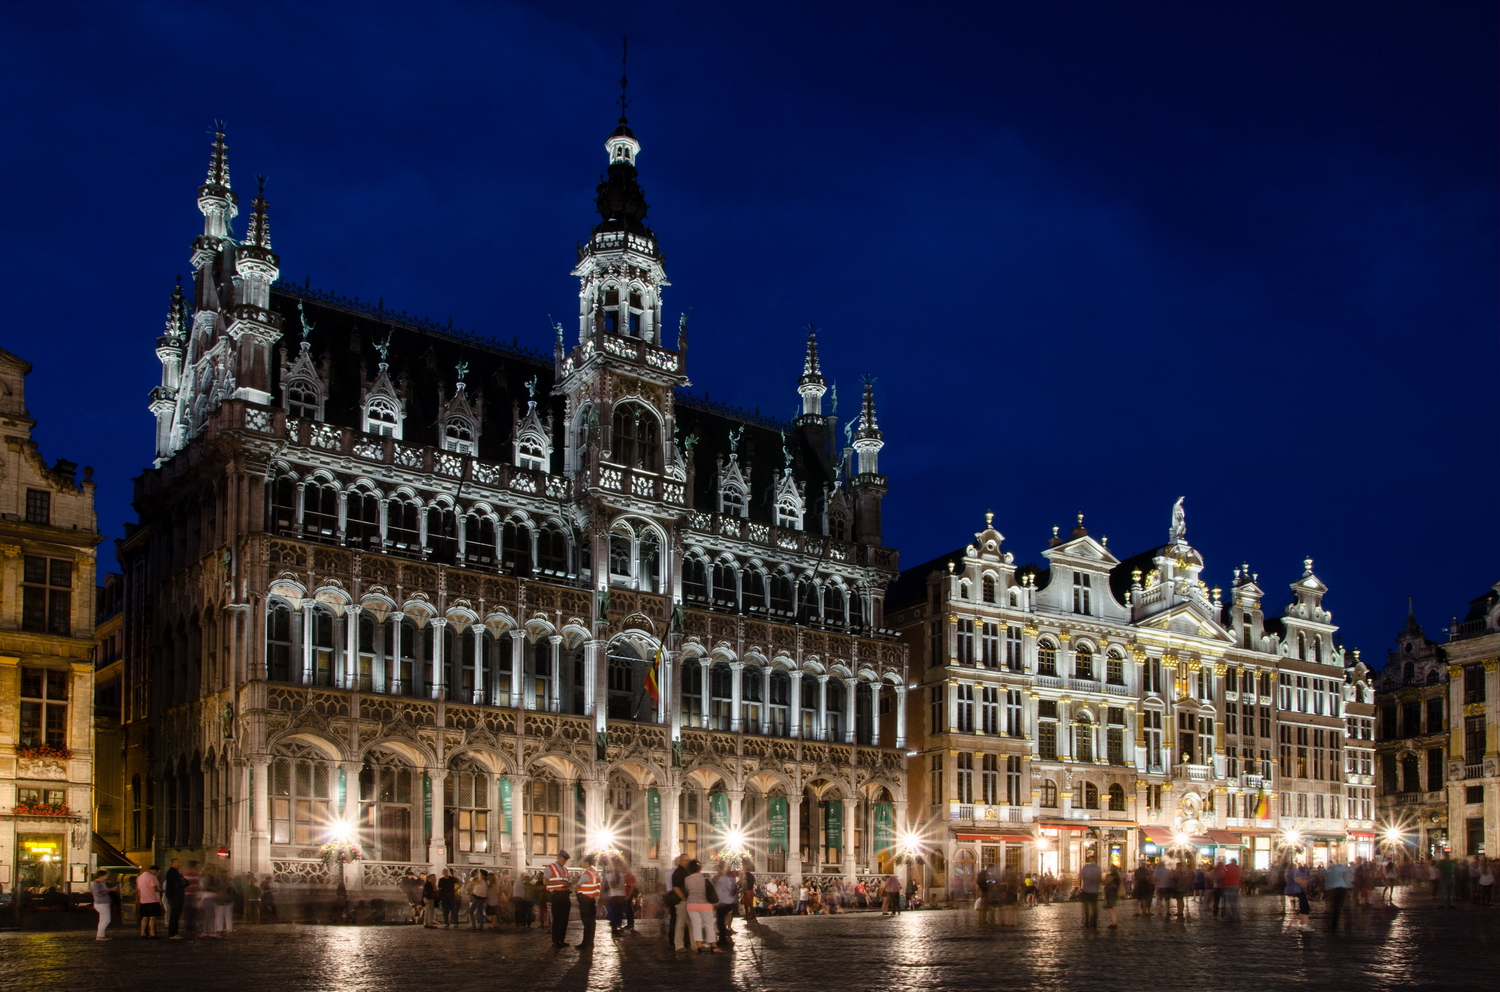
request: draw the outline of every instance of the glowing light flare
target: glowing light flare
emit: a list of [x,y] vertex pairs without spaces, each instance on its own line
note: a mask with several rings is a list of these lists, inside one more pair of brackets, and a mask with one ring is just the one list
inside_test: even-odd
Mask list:
[[354,825],[345,820],[337,820],[328,825],[328,837],[331,842],[340,843],[351,841],[355,835]]
[[920,850],[920,837],[914,832],[910,830],[906,830],[901,835],[898,842],[903,854],[914,855]]
[[737,851],[745,849],[745,837],[743,832],[739,830],[730,830],[725,837],[725,848],[729,850],[733,850]]
[[615,848],[616,834],[612,829],[602,828],[592,834],[587,846],[592,850],[609,850]]

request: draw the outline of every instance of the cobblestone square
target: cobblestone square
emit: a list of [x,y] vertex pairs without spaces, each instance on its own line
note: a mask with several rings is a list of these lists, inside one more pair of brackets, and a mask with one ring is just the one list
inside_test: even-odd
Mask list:
[[[671,954],[655,920],[641,920],[638,931],[613,938],[601,920],[592,952],[552,948],[544,930],[432,931],[408,925],[357,927],[284,924],[242,927],[225,939],[141,940],[124,927],[113,928],[108,946],[94,941],[91,931],[0,934],[0,987],[38,992],[58,990],[247,987],[262,992],[441,989],[445,992],[507,988],[584,989],[646,988],[819,990],[990,989],[1224,989],[1494,990],[1500,957],[1495,945],[1500,909],[1465,906],[1445,911],[1416,896],[1402,909],[1357,909],[1334,934],[1315,907],[1311,933],[1293,931],[1277,897],[1247,898],[1242,923],[1228,923],[1194,917],[1183,923],[1136,918],[1133,903],[1122,903],[1119,929],[1083,930],[1078,905],[1053,905],[1022,912],[1015,928],[985,927],[969,911],[923,911],[885,919],[874,913],[768,919],[753,927],[737,920],[735,946],[727,955]],[[575,917],[568,936],[575,945],[583,934]]]

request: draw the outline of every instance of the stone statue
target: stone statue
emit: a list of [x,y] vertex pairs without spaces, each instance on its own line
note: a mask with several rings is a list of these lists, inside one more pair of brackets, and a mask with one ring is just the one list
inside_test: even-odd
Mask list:
[[456,373],[459,384],[462,385],[468,371],[469,366],[467,361],[459,362],[456,366]]
[[303,302],[299,300],[298,305],[299,315],[302,329],[301,334],[303,341],[307,341],[314,328],[314,324],[309,320],[305,313]]
[[538,377],[534,375],[525,384],[528,396],[528,403],[529,407],[535,407],[535,399],[536,389],[538,382]]
[[1184,504],[1185,497],[1179,497],[1174,505],[1172,513],[1172,522],[1169,535],[1169,543],[1185,543],[1185,536],[1186,530]]
[[785,467],[788,471],[792,468],[793,460],[793,455],[788,442],[786,432],[782,430],[781,435]]
[[744,425],[740,425],[737,429],[729,433],[729,441],[731,454],[733,455],[737,453],[738,446],[744,432]]

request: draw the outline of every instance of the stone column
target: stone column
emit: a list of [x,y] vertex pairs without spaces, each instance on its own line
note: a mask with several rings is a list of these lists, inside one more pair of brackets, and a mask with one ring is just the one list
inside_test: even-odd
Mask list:
[[604,731],[604,718],[607,707],[599,706],[599,699],[607,698],[601,691],[598,677],[600,673],[600,656],[603,642],[596,638],[591,638],[584,644],[584,715],[595,717],[595,733]]
[[473,635],[473,656],[474,678],[473,697],[472,702],[477,705],[483,705],[489,700],[486,691],[486,674],[484,659],[484,638],[486,634],[486,629],[481,623],[475,623],[470,626],[470,630]]
[[761,692],[762,701],[761,706],[758,732],[764,736],[770,733],[771,678],[772,670],[768,665],[760,669],[760,676],[762,681]]
[[514,872],[524,871],[527,866],[526,796],[530,783],[530,777],[523,775],[508,775],[512,788],[512,815],[510,824],[511,850],[511,865]]
[[[387,659],[393,640],[391,632],[378,619],[374,619],[374,656],[372,660],[371,692],[387,693],[388,666]],[[392,655],[392,664],[398,663],[396,657]]]
[[803,673],[799,670],[794,670],[789,673],[790,681],[789,703],[790,719],[790,737],[799,740],[802,736],[801,722],[802,718],[802,689]]
[[844,800],[843,835],[843,871],[846,887],[852,887],[857,869],[857,853],[855,845],[857,818],[862,812],[862,801],[855,797]]
[[447,623],[445,618],[435,617],[428,622],[433,626],[431,663],[433,675],[429,688],[430,692],[430,698],[437,700],[444,699],[444,634]]
[[560,712],[561,692],[560,651],[561,635],[553,634],[548,637],[551,676],[548,685],[547,711],[555,713]]
[[430,873],[440,874],[447,867],[448,855],[444,827],[445,784],[446,768],[441,766],[430,766],[425,771],[431,783],[432,811],[431,829],[427,839],[428,843],[427,859]]
[[788,795],[788,848],[786,869],[789,883],[794,886],[800,885],[803,878],[800,842],[801,834],[800,813],[803,793],[800,788]]
[[345,647],[343,687],[347,689],[359,689],[359,616],[361,608],[356,605],[345,606],[343,613],[345,622]]
[[742,685],[744,662],[737,660],[730,663],[731,671],[731,706],[730,731],[737,733],[745,729],[742,724],[742,696],[743,690]]
[[[343,780],[344,787],[343,808],[334,810],[334,816],[348,826],[351,839],[364,846],[370,838],[361,837],[358,831],[359,823],[359,781],[361,762],[345,762],[338,763],[337,771]],[[358,861],[345,866],[346,889],[351,893],[363,890],[363,873]],[[333,877],[337,879],[337,866],[332,869]],[[335,786],[335,805],[337,805],[337,780]]]
[[854,678],[843,679],[846,688],[845,707],[845,724],[843,738],[845,743],[854,744],[856,740],[856,729],[855,725],[857,710],[856,704],[857,696],[858,680]]
[[662,827],[658,850],[658,865],[664,876],[662,880],[664,885],[669,883],[672,864],[679,852],[679,808],[682,789],[677,786],[658,786],[661,799]]
[[249,842],[250,846],[249,869],[259,878],[271,872],[269,817],[269,758],[264,755],[256,755],[250,761],[248,784],[251,816]]
[[744,790],[725,790],[729,800],[729,830],[743,832],[742,809]]
[[518,628],[510,632],[512,655],[512,706],[519,709],[533,709],[530,680],[527,679],[525,669],[525,632],[523,628]]
[[1060,760],[1067,760],[1072,758],[1074,754],[1073,742],[1072,705],[1068,700],[1060,699],[1058,703],[1058,756]]
[[701,709],[700,726],[705,729],[709,727],[711,699],[711,659],[705,656],[697,660],[699,661],[701,674]]
[[907,713],[907,699],[908,689],[904,683],[896,687],[896,738],[894,746],[898,749],[904,749],[907,745],[906,729]]
[[314,635],[313,612],[313,601],[309,599],[303,599],[301,605],[301,612],[300,636],[302,651],[302,685],[313,685],[313,645]]
[[881,681],[877,679],[870,683],[871,689],[871,730],[870,745],[876,747],[881,746],[881,726],[880,699]]
[[589,845],[591,838],[597,837],[605,825],[606,784],[602,779],[588,778],[582,781],[585,798],[585,831],[584,844]]
[[827,741],[829,737],[827,730],[827,684],[829,676],[824,673],[816,676],[819,687],[818,714],[818,724],[815,730],[815,739]]

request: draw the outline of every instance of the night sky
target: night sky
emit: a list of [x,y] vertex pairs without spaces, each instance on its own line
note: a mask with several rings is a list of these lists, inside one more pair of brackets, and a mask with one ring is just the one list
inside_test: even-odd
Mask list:
[[147,393],[160,379],[154,348],[175,274],[186,274],[214,118],[226,119],[242,231],[256,172],[264,172],[283,277],[549,350],[549,314],[574,325],[574,246],[596,221],[591,201],[617,111],[620,34],[630,33],[630,122],[642,143],[641,176],[672,281],[666,310],[689,310],[694,393],[785,419],[793,414],[806,324],[819,326],[825,373],[838,382],[841,420],[854,414],[861,374],[876,375],[887,497],[885,535],[909,566],[964,545],[991,509],[1018,562],[1037,561],[1054,524],[1068,531],[1077,515],[1121,557],[1165,541],[1173,499],[1185,494],[1189,539],[1205,553],[1211,586],[1247,559],[1276,605],[1311,555],[1346,643],[1379,667],[1412,597],[1430,635],[1500,578],[1497,529],[1497,7],[1494,3],[480,4],[258,4],[6,4],[0,11],[0,75],[7,135],[0,158],[5,346],[35,364],[27,396],[44,456],[95,465],[100,526],[113,539],[130,518],[130,482],[153,456]]

